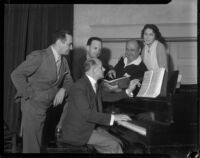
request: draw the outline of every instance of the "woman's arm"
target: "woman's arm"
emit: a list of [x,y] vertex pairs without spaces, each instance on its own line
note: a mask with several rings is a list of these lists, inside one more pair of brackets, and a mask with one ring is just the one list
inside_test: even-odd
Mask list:
[[166,70],[167,71],[168,71],[168,67],[167,54],[166,49],[162,43],[158,42],[158,44],[156,50],[157,60],[159,68],[160,67],[164,67]]

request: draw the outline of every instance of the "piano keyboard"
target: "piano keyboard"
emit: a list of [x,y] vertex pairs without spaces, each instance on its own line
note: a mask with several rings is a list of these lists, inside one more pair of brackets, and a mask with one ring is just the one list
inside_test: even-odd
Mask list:
[[118,121],[118,124],[131,130],[140,134],[144,136],[148,135],[147,134],[146,128],[140,126],[127,121]]

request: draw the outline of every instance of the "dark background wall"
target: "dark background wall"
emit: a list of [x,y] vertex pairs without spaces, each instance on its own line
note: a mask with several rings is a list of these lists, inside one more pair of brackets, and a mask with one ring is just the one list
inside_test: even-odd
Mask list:
[[[11,72],[24,60],[27,54],[34,50],[47,48],[51,43],[51,36],[52,32],[58,29],[67,29],[73,32],[73,4],[5,4],[4,7],[4,97],[3,112],[4,120],[12,130],[13,129],[17,128],[17,118],[19,118],[19,105],[15,103],[14,98],[16,91],[11,81],[10,76]],[[71,61],[69,55],[69,66]]]

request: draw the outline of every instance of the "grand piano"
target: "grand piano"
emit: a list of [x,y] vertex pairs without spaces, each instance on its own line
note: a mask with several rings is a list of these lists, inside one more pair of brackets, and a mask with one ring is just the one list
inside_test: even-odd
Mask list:
[[[171,82],[177,79],[178,75],[178,71],[173,73],[168,82],[167,93],[167,97],[147,98],[133,98],[125,99],[111,104],[109,103],[104,103],[104,107],[112,107],[110,113],[112,110],[116,113],[124,113],[129,115],[133,119],[128,122],[121,122],[109,128],[109,132],[118,137],[125,143],[124,147],[125,153],[132,153],[134,147],[136,147],[135,144],[139,144],[143,149],[145,153],[154,153],[162,151],[165,152],[170,148],[186,148],[185,150],[191,151],[197,147],[197,115],[195,110],[197,110],[197,93],[196,88],[192,93],[191,91],[185,92],[180,89],[176,91],[176,83]],[[196,117],[192,120],[187,120],[188,115],[196,115]],[[141,118],[144,113],[145,119]],[[192,107],[188,107],[189,104]],[[150,115],[153,114],[153,117]]]

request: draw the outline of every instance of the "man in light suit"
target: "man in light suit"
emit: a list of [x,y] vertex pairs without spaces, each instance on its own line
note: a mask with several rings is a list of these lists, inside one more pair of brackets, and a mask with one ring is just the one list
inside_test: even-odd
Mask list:
[[23,62],[12,72],[11,77],[13,83],[17,90],[16,98],[20,98],[21,102],[22,120],[23,147],[23,153],[39,153],[40,151],[42,137],[42,133],[47,110],[51,105],[56,106],[62,103],[65,97],[68,93],[69,89],[73,82],[70,73],[69,67],[66,59],[61,55],[67,55],[72,48],[72,37],[70,33],[66,30],[61,30],[54,33],[54,43],[46,49],[34,51],[29,54],[24,62]]
[[73,85],[70,90],[69,94],[69,98],[67,110],[67,113],[63,121],[62,135],[59,141],[63,144],[65,143],[75,145],[80,145],[89,144],[93,145],[98,152],[103,153],[123,153],[122,149],[120,145],[120,140],[115,137],[102,128],[100,128],[100,125],[113,125],[113,123],[121,120],[125,121],[130,120],[129,116],[122,114],[110,114],[102,112],[102,99],[106,101],[116,101],[128,97],[132,97],[132,90],[139,84],[139,80],[133,80],[130,84],[126,91],[122,91],[118,93],[111,93],[102,90],[101,84],[98,85],[98,80],[104,77],[104,69],[100,60],[98,59],[95,58],[86,60],[84,65],[85,75],[75,83]]

